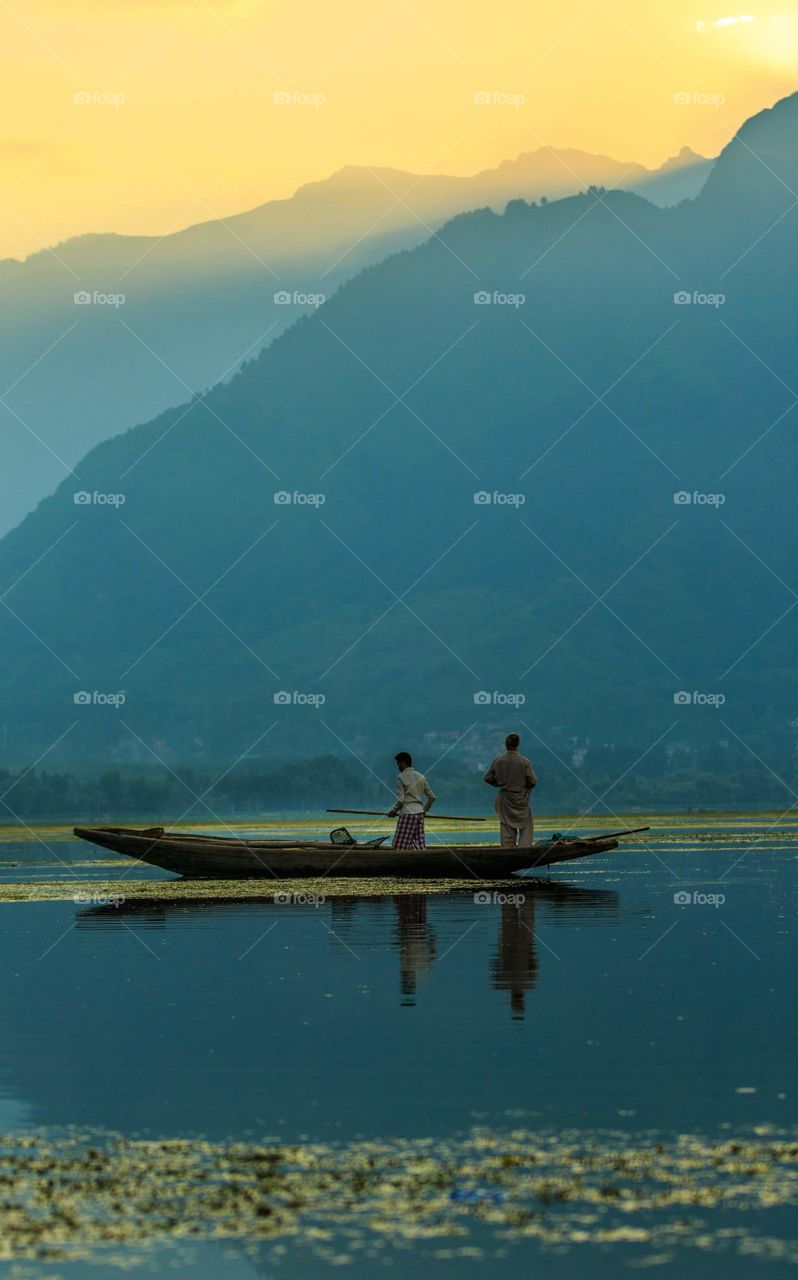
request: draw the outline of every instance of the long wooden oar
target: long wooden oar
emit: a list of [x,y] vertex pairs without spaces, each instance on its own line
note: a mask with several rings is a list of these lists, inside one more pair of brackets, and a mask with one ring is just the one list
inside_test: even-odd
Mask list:
[[[482,817],[468,817],[438,814],[426,812],[425,817],[431,819],[470,822],[484,822],[487,820]],[[328,808],[325,812],[340,814],[354,814],[372,816],[385,817],[389,816],[383,811],[375,811],[355,809],[348,809]]]
[[[576,839],[585,842],[599,841],[641,832],[648,831],[652,828],[648,826],[637,828],[620,830],[587,837],[582,837],[575,835],[560,838],[563,840],[569,840]],[[556,843],[560,843],[559,839]]]

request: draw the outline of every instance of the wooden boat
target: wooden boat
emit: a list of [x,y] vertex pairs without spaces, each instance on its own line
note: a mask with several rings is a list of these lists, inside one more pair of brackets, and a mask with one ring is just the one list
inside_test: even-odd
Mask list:
[[132,829],[114,827],[74,828],[75,836],[99,846],[186,877],[218,879],[320,877],[371,877],[477,879],[505,879],[515,872],[534,869],[617,849],[619,840],[611,836],[582,839],[559,839],[546,841],[525,849],[504,849],[498,846],[460,845],[436,845],[419,852],[354,844],[344,845],[310,841],[298,842],[212,836],[166,831],[162,828]]

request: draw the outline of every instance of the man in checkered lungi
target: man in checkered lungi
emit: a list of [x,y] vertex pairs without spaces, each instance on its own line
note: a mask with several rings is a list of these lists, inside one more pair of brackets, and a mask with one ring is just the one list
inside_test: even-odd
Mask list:
[[[424,775],[412,768],[412,758],[408,752],[399,752],[395,758],[399,772],[397,780],[397,801],[387,815],[398,817],[392,848],[406,850],[420,850],[425,848],[424,814],[430,809],[436,798]],[[422,803],[422,796],[427,799]]]

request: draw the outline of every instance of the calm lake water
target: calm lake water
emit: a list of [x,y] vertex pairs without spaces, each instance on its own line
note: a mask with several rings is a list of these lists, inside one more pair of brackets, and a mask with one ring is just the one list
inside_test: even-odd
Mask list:
[[[0,1131],[110,1133],[136,1137],[335,1144],[343,1149],[357,1139],[459,1142],[474,1132],[577,1133],[592,1141],[671,1143],[682,1133],[719,1141],[755,1133],[796,1134],[796,834],[754,840],[706,828],[693,840],[688,818],[682,831],[602,858],[553,868],[549,880],[521,880],[510,888],[358,898],[354,893],[313,901],[158,901],[159,882],[172,878],[122,863],[91,866],[92,851],[72,841],[0,845],[0,887],[23,880],[68,880],[78,898],[97,882],[152,881],[153,899],[106,903],[70,901],[1,902],[3,977],[0,993]],[[508,1237],[475,1216],[464,1238],[412,1238],[339,1251],[345,1262],[318,1255],[301,1235],[271,1241],[177,1242],[68,1260],[1,1263],[14,1276],[119,1276],[124,1261],[132,1272],[227,1278],[321,1276],[334,1269],[362,1280],[384,1270],[430,1280],[482,1274],[608,1277],[657,1262],[659,1274],[686,1276],[780,1274],[792,1266],[783,1251],[758,1248],[755,1241],[795,1237],[795,1195],[772,1207],[722,1213],[715,1223],[731,1231],[726,1244],[658,1246],[649,1242],[588,1240],[551,1246],[537,1238]],[[743,1219],[747,1244],[741,1249],[733,1230]]]

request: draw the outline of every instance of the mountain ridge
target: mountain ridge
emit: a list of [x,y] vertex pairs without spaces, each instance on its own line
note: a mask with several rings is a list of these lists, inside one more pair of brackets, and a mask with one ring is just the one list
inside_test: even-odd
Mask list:
[[[588,153],[538,152],[506,171],[490,170],[469,178],[410,175],[385,178],[387,172],[351,167],[286,197],[222,219],[208,219],[166,236],[125,236],[89,233],[19,261],[0,262],[0,385],[9,389],[0,410],[5,466],[0,469],[0,533],[23,516],[96,441],[143,420],[230,375],[247,355],[265,344],[362,266],[423,240],[455,212],[492,203],[498,209],[517,195],[560,193],[630,176],[618,162],[591,158]],[[703,170],[694,169],[649,179],[654,183],[701,183]]]
[[197,230],[222,223],[235,223],[237,219],[247,219],[268,209],[285,206],[300,198],[337,186],[346,175],[353,175],[356,185],[369,185],[374,178],[388,175],[417,182],[427,179],[462,186],[503,173],[523,171],[524,164],[543,156],[608,165],[621,172],[633,173],[638,179],[652,180],[683,162],[711,166],[715,159],[698,154],[687,146],[655,168],[650,169],[636,161],[620,161],[604,153],[594,153],[573,147],[558,148],[544,145],[479,170],[471,175],[420,173],[391,166],[346,164],[333,171],[325,178],[312,179],[302,184],[288,196],[276,197],[236,213],[217,218],[207,218],[170,232],[149,234],[89,231],[69,237],[34,251],[22,259],[12,257],[0,259],[0,270],[10,264],[24,266],[33,260],[76,242],[91,240],[106,241],[131,241],[137,244],[158,243],[187,235]]
[[[393,734],[411,742],[430,729],[466,731],[471,722],[519,723],[549,742],[555,725],[567,736],[607,739],[644,751],[668,735],[717,743],[725,720],[745,739],[787,730],[798,711],[794,620],[783,602],[798,547],[792,517],[797,467],[786,386],[798,332],[798,310],[781,282],[796,264],[795,214],[757,226],[758,188],[720,213],[714,196],[664,210],[631,193],[592,191],[541,206],[515,200],[501,215],[487,209],[457,216],[426,242],[365,268],[253,358],[230,383],[95,447],[80,466],[89,501],[76,507],[72,483],[65,483],[0,544],[0,591],[14,614],[0,614],[0,639],[8,660],[0,689],[17,757],[52,745],[73,758],[167,751],[172,759],[236,757],[268,731],[277,754],[364,741],[366,750]],[[76,690],[125,692],[125,709],[73,706]],[[673,700],[684,690],[727,699],[722,720],[714,703],[686,708]],[[727,150],[722,179],[739,189],[740,150]],[[795,137],[779,133],[785,172],[795,161]],[[125,496],[119,508],[93,502],[93,493]],[[294,700],[295,694],[325,696],[322,706]]]

